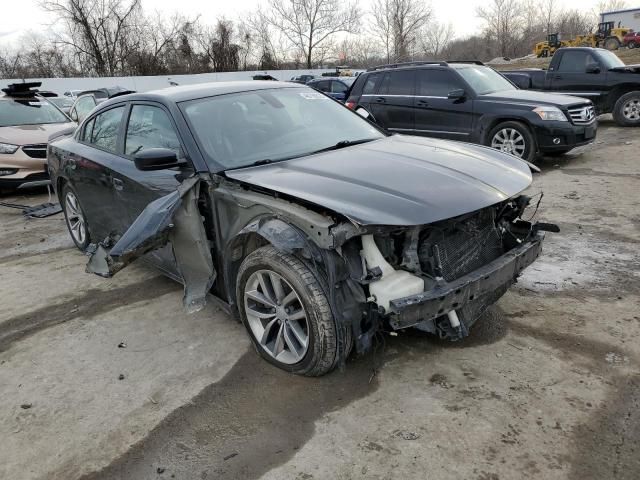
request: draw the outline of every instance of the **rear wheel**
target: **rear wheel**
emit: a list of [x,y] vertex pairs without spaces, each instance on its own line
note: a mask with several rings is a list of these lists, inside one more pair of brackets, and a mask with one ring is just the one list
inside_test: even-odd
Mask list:
[[84,251],[91,242],[87,220],[78,198],[74,190],[69,185],[65,185],[62,190],[62,206],[67,227],[73,241],[77,248]]
[[513,121],[510,121],[499,124],[489,132],[487,145],[502,152],[511,154],[530,162],[534,159],[537,150],[534,138],[528,127],[524,123]]
[[627,127],[634,126],[640,126],[640,91],[632,91],[620,97],[615,104],[613,112],[613,116],[615,121],[618,125]]
[[[315,273],[296,257],[278,251],[270,245],[251,252],[243,262],[239,270],[236,291],[240,316],[258,353],[269,362],[282,369],[293,373],[310,376],[318,376],[329,372],[337,365],[338,349],[336,326],[325,292]],[[346,341],[351,342],[351,335],[347,334]]]

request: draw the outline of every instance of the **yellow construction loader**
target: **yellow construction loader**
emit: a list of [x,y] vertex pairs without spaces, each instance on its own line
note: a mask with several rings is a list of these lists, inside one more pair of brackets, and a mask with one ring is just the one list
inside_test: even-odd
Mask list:
[[570,40],[560,40],[559,33],[549,34],[546,41],[539,42],[535,45],[533,53],[538,57],[548,57],[553,55],[557,49],[565,47],[577,47],[581,46],[594,47],[601,47],[610,50],[617,50],[623,43],[623,37],[634,29],[625,27],[615,26],[615,22],[605,22],[598,24],[597,32],[584,35],[578,35]]
[[535,44],[534,51],[533,53],[539,58],[548,57],[553,55],[557,49],[568,46],[570,42],[565,41],[561,41],[559,33],[548,34],[546,41],[539,42]]

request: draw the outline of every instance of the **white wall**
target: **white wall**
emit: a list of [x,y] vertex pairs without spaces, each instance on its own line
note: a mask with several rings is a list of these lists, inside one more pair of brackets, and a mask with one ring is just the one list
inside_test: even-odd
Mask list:
[[[176,82],[181,85],[212,82],[225,81],[251,80],[253,75],[266,73],[264,71],[247,71],[243,72],[227,72],[184,75],[158,76],[118,77],[65,78],[43,78],[25,79],[26,82],[37,81],[42,82],[41,90],[52,90],[60,95],[69,90],[80,89],[84,90],[103,87],[119,86],[140,92],[169,87],[169,80]],[[332,72],[336,70],[327,70],[318,69],[314,70],[285,70],[265,71],[270,75],[280,80],[288,80],[295,76],[306,74],[311,74],[319,76],[324,72]],[[0,84],[21,83],[23,79],[7,79],[0,80]]]

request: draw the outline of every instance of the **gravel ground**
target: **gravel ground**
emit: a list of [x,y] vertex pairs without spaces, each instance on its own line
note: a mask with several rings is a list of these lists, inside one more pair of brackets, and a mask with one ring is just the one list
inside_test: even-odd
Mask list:
[[[243,327],[211,304],[195,315],[185,315],[181,308],[181,287],[142,264],[131,266],[110,281],[84,273],[85,257],[72,247],[61,216],[25,221],[18,212],[0,207],[0,288],[3,304],[0,315],[0,478],[13,479],[372,479],[640,479],[640,181],[640,130],[621,129],[604,119],[596,143],[559,159],[543,159],[530,193],[545,192],[537,217],[560,225],[561,233],[548,235],[543,255],[477,324],[466,341],[452,345],[410,332],[382,340],[373,353],[348,361],[346,369],[315,380],[291,376],[262,362],[250,347]],[[47,198],[36,192],[27,196],[3,196],[2,200],[35,204]]]

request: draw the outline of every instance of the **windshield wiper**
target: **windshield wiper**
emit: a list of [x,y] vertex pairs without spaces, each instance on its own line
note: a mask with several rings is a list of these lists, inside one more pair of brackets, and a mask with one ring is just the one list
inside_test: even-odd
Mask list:
[[313,154],[320,153],[328,151],[336,150],[350,146],[366,143],[377,139],[375,138],[365,138],[367,139],[353,140],[342,140],[333,145],[308,153]]

